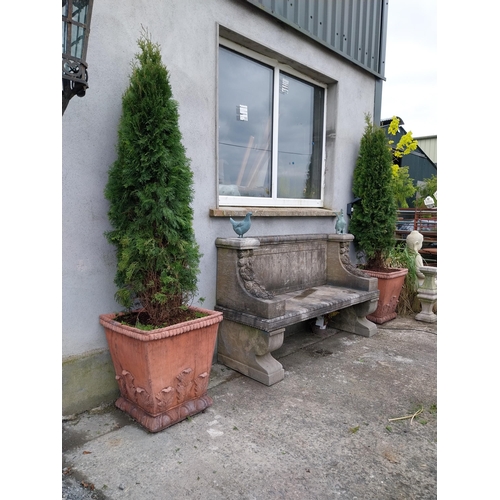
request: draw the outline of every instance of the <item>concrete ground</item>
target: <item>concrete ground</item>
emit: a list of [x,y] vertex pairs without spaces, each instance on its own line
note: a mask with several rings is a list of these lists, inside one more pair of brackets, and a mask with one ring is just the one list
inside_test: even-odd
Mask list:
[[331,329],[319,334],[300,332],[286,338],[283,347],[274,353],[285,368],[285,379],[270,388],[216,363],[213,368],[208,392],[215,402],[206,411],[155,434],[149,433],[113,405],[63,419],[63,498],[69,500],[83,498],[146,500],[181,499],[200,500],[349,499],[437,499],[437,325],[417,321],[412,318],[397,318],[383,325],[375,336],[367,338]]

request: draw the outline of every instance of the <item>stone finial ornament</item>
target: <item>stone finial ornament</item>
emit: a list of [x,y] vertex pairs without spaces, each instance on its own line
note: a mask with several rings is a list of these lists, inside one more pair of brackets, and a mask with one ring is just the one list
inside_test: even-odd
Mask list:
[[233,227],[233,230],[237,233],[239,238],[242,238],[245,233],[249,230],[251,226],[251,222],[250,217],[252,216],[252,212],[248,212],[245,217],[242,221],[237,221],[233,220],[230,216],[230,221]]
[[340,213],[337,213],[337,220],[335,225],[336,233],[339,234],[345,234],[346,230],[347,224],[344,218],[343,211],[343,209],[341,209]]

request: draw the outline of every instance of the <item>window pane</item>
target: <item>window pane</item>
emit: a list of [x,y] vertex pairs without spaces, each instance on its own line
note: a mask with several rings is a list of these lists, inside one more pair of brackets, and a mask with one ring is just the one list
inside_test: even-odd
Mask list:
[[321,198],[321,168],[323,125],[323,107],[324,91],[320,88],[283,73],[280,78],[279,128],[278,151],[278,198],[317,199]]
[[78,22],[84,24],[86,23],[88,7],[89,0],[73,0],[73,9],[72,16],[73,20]]
[[85,30],[83,27],[73,24],[71,30],[71,55],[76,58],[82,59],[83,43],[84,42]]
[[220,195],[270,197],[271,191],[272,102],[273,69],[222,47],[219,52],[219,187]]
[[67,39],[67,24],[64,20],[62,23],[62,53],[66,53]]

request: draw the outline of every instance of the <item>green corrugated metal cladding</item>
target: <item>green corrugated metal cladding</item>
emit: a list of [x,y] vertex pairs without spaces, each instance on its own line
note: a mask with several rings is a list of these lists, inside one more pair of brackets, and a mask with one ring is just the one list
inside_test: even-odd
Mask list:
[[383,79],[385,74],[385,55],[388,0],[247,0],[283,22],[295,28],[351,61]]

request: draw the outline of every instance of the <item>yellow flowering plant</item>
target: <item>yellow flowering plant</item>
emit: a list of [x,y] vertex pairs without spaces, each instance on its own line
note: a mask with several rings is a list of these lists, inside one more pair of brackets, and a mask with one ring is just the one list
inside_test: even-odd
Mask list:
[[[405,166],[401,167],[393,161],[392,166],[392,186],[396,203],[399,208],[408,208],[407,198],[411,197],[416,193],[416,188],[413,183],[413,179],[409,177],[409,167]],[[411,131],[403,134],[396,146],[393,146],[395,141],[391,139],[388,140],[389,148],[394,158],[401,158],[409,154],[416,149],[418,145],[418,141],[414,139]],[[400,120],[394,115],[388,128],[388,134],[394,136],[398,134]]]

